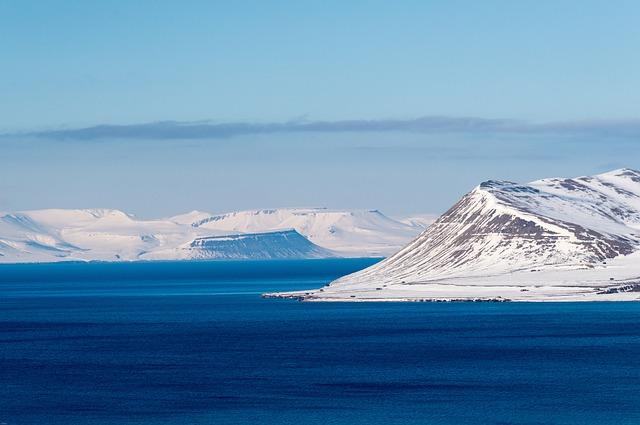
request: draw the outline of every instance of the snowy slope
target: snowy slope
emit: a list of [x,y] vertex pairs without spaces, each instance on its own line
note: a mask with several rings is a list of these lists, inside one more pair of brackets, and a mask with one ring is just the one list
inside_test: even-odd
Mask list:
[[[72,210],[56,209],[47,209],[7,214],[0,218],[0,253],[4,254],[0,261],[5,262],[31,262],[73,260],[101,260],[105,261],[136,260],[140,254],[152,250],[183,244],[200,236],[193,228],[167,220],[138,220],[122,211],[105,209]],[[13,248],[7,250],[6,245]]]
[[334,257],[335,254],[314,244],[294,230],[220,236],[211,236],[198,238],[184,245],[174,249],[154,251],[143,255],[142,259],[210,259],[293,259]]
[[377,210],[361,211],[336,211],[319,208],[313,209],[271,209],[236,212],[211,216],[193,223],[194,227],[220,231],[252,233],[289,229],[294,229],[316,244],[345,256],[385,256],[393,254],[423,230],[423,224],[408,224],[389,218]]
[[196,210],[193,211],[186,213],[170,217],[167,220],[180,224],[190,225],[193,223],[200,221],[209,217],[213,214]]
[[[289,209],[236,212],[218,215],[197,211],[158,220],[140,220],[119,210],[103,209],[69,210],[61,209],[49,209],[3,214],[0,218],[0,262],[42,262],[78,260],[127,261],[153,259],[224,258],[253,258],[256,254],[261,258],[282,258],[284,252],[291,252],[293,258],[299,258],[303,242],[285,231],[293,229],[309,239],[316,248],[308,250],[308,256],[314,258],[321,256],[385,256],[399,249],[421,231],[420,227],[407,225],[388,218],[377,211],[341,211]],[[189,246],[196,241],[219,236],[262,233],[278,232],[292,237],[271,238],[270,247],[272,254],[266,253],[267,245],[250,247],[244,243],[250,239],[237,238],[226,244],[226,250],[235,254],[215,255],[202,249]],[[260,242],[267,243],[268,238],[261,236]],[[235,252],[228,244],[237,244]],[[211,239],[211,243],[221,243],[220,240]],[[282,244],[277,248],[276,240]]]
[[78,248],[60,238],[57,232],[51,230],[32,219],[29,215],[21,213],[9,213],[0,217],[0,262],[16,262],[29,261],[30,258],[62,258],[79,249]]
[[413,215],[397,217],[394,217],[396,220],[415,228],[420,228],[424,230],[432,224],[437,220],[438,216],[433,214],[416,214],[418,215]]
[[546,179],[524,184],[502,181],[486,181],[466,195],[423,233],[399,252],[376,265],[333,282],[329,287],[311,294],[310,299],[402,300],[407,299],[522,299],[533,300],[611,298],[640,299],[640,172],[628,169],[622,169],[595,176],[570,179]]

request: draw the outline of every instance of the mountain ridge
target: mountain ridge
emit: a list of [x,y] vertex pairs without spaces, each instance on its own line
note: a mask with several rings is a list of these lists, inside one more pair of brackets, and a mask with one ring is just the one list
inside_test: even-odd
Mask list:
[[142,255],[140,259],[149,260],[179,259],[216,260],[222,259],[229,260],[249,258],[255,260],[280,259],[299,259],[332,258],[337,256],[332,252],[314,244],[295,230],[287,230],[255,233],[235,234],[216,236],[205,236],[199,237],[179,247],[163,251],[156,251]]
[[[125,212],[113,209],[49,209],[13,212],[0,215],[0,263],[23,262],[88,261],[132,261],[150,259],[177,259],[228,258],[226,253],[206,254],[199,250],[185,248],[198,238],[286,231],[293,229],[317,248],[310,248],[297,238],[281,238],[282,246],[270,245],[271,253],[262,252],[256,248],[261,243],[255,242],[243,257],[231,244],[225,244],[235,258],[253,258],[249,251],[262,258],[282,258],[277,251],[288,252],[295,258],[301,258],[300,252],[307,252],[310,258],[343,256],[360,257],[382,257],[393,253],[423,229],[418,226],[411,226],[385,216],[377,210],[344,211],[319,208],[286,208],[243,211],[220,214],[213,214],[197,210],[167,218],[143,220]],[[242,245],[240,237],[236,242]]]
[[242,231],[249,232],[294,229],[316,244],[345,256],[361,255],[372,257],[384,257],[394,253],[423,229],[423,225],[411,225],[388,217],[376,209],[366,210],[335,210],[324,208],[282,208],[278,209],[267,209],[249,210],[213,215],[191,224],[196,228],[213,229],[218,231],[235,232]]
[[[538,180],[527,184],[493,180],[481,183],[464,196],[420,235],[397,253],[369,268],[334,281],[321,292],[310,292],[309,299],[395,300],[402,299],[479,299],[500,297],[504,299],[587,299],[599,288],[625,284],[640,287],[640,260],[635,264],[640,247],[640,172],[630,169],[621,169],[593,176],[584,176],[570,179],[556,178]],[[556,289],[568,286],[563,298]],[[550,285],[549,294],[539,288]]]

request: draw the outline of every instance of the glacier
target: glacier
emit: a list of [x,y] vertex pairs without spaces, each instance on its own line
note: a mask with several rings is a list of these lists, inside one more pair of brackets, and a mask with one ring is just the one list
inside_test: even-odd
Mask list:
[[550,178],[523,184],[506,181],[486,181],[474,188],[416,238],[400,251],[371,267],[339,279],[318,290],[266,295],[314,301],[577,301],[604,300],[640,300],[640,172],[630,169],[620,169],[598,175],[573,178]]

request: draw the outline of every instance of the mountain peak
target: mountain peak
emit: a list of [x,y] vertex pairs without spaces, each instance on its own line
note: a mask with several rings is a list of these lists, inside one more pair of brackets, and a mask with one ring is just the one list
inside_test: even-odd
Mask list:
[[509,181],[503,180],[489,180],[482,182],[478,187],[481,189],[500,189],[511,186],[516,185],[517,183]]
[[[321,292],[313,292],[307,297],[318,300],[352,298],[365,300],[434,299],[536,299],[540,297],[572,297],[576,296],[593,297],[601,293],[611,294],[623,291],[640,291],[640,173],[630,169],[623,169],[592,177],[542,179],[528,184],[499,180],[487,180],[463,197],[413,241],[394,255],[371,267],[333,282]],[[617,264],[616,268],[609,271],[609,263]],[[624,289],[616,289],[625,281]]]
[[636,182],[640,182],[640,171],[630,168],[620,168],[596,175],[595,177],[624,177],[629,178]]

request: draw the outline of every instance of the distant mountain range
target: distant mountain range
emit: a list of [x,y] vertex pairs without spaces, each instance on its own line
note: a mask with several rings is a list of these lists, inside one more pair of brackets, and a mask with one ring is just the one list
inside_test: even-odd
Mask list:
[[321,290],[283,295],[312,300],[569,300],[612,299],[640,299],[640,172],[630,169],[621,169],[599,175],[574,178],[552,178],[521,184],[505,181],[486,181],[472,190],[407,246],[385,260],[369,268],[337,280]]
[[166,250],[159,250],[148,253],[143,257],[146,259],[247,259],[259,260],[276,259],[306,259],[335,257],[337,255],[331,251],[314,244],[295,230],[285,230],[260,233],[236,234],[224,236],[210,236],[198,238],[189,243],[179,247]]
[[421,232],[428,224],[429,216],[406,217],[398,220],[390,218],[376,210],[368,211],[339,211],[320,209],[273,209],[214,214],[197,211],[162,219],[140,220],[119,210],[103,209],[70,210],[60,209],[37,210],[3,214],[0,218],[0,263],[89,260],[115,261],[190,259],[244,259],[347,257],[382,257],[392,254]]

